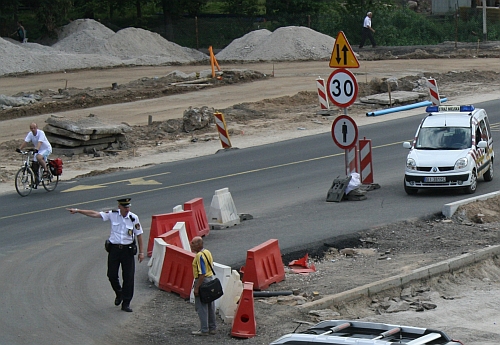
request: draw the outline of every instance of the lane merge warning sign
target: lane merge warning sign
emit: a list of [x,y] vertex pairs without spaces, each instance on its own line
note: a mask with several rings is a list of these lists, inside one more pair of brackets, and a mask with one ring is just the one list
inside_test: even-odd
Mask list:
[[343,32],[344,31],[340,31],[337,36],[333,49],[329,66],[332,68],[359,68],[359,63],[352,49]]

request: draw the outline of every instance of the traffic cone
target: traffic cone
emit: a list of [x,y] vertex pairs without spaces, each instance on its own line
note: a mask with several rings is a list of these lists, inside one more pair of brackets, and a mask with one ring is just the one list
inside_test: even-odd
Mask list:
[[245,338],[250,338],[256,336],[256,325],[254,309],[253,288],[253,283],[249,282],[244,282],[243,290],[237,309],[233,322],[231,333],[232,337]]

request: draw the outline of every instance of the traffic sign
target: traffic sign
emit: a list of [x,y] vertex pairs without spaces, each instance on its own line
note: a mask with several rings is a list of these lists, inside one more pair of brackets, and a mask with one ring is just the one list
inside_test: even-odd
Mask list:
[[358,128],[356,124],[352,118],[346,115],[341,115],[335,119],[332,125],[332,137],[335,143],[339,148],[344,149],[348,149],[355,145],[357,141],[358,137]]
[[327,92],[330,99],[335,105],[342,108],[346,108],[354,103],[357,97],[358,91],[358,85],[355,77],[349,70],[343,69],[338,69],[331,73],[328,79],[327,86]]
[[359,63],[354,53],[343,32],[341,30],[337,36],[333,49],[329,66],[333,68],[359,68]]

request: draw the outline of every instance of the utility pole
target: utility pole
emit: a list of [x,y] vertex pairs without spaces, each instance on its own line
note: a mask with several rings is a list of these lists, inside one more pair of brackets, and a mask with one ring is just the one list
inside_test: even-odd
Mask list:
[[486,6],[486,0],[482,0],[482,4],[483,22],[483,39],[486,43],[487,39],[487,26],[486,21],[487,17]]

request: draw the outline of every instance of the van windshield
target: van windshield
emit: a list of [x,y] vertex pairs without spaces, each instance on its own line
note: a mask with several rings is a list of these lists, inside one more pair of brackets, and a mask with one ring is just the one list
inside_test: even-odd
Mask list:
[[470,128],[458,127],[422,127],[419,132],[415,144],[415,148],[419,149],[434,150],[457,150],[466,149],[471,147],[471,132]]

